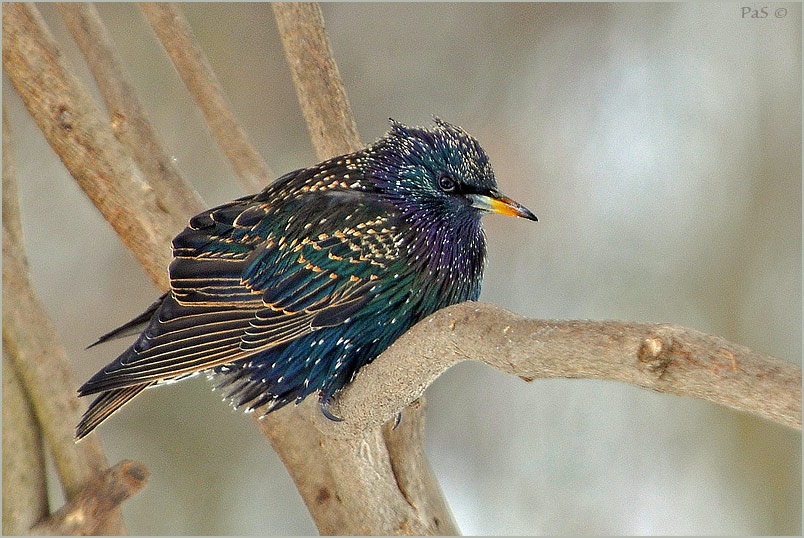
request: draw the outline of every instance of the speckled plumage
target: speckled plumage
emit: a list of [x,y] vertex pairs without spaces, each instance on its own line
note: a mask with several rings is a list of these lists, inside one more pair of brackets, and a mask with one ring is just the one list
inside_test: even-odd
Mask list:
[[100,393],[77,426],[76,438],[84,436],[147,387],[203,372],[211,373],[234,405],[268,412],[318,391],[324,414],[331,397],[350,381],[359,368],[372,360],[416,322],[443,307],[479,297],[486,251],[480,216],[485,212],[498,212],[536,220],[530,212],[499,193],[488,158],[476,140],[462,130],[436,118],[434,128],[410,128],[394,122],[386,136],[364,150],[287,174],[260,192],[196,215],[173,242],[174,259],[169,268],[172,289],[133,321],[99,339],[99,343],[144,327],[134,344],[79,389],[80,395]]

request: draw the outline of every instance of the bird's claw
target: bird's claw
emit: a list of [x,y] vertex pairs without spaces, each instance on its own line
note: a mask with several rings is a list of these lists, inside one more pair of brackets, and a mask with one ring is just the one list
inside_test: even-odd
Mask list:
[[325,396],[322,392],[319,398],[320,409],[323,415],[330,420],[334,422],[339,422],[343,421],[343,419],[334,415],[329,409],[329,406],[332,400],[332,396]]

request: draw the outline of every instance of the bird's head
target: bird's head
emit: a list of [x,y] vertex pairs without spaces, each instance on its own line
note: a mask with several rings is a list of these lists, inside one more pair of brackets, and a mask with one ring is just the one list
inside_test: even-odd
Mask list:
[[476,139],[460,128],[434,117],[435,126],[431,128],[408,127],[391,119],[391,129],[374,147],[372,163],[369,168],[368,174],[375,187],[384,195],[392,199],[406,214],[417,215],[478,218],[484,213],[493,212],[537,220],[529,210],[504,195],[498,190],[494,173],[485,152]]

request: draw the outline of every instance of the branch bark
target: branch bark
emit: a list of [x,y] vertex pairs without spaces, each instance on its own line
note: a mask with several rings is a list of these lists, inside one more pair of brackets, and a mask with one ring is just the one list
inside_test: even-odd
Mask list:
[[189,92],[202,112],[215,140],[228,159],[246,191],[250,193],[262,189],[274,176],[260,155],[254,148],[245,132],[237,122],[221,86],[209,62],[195,40],[192,30],[175,3],[152,3],[139,3],[139,5],[185,84]]
[[116,137],[134,159],[149,183],[154,189],[158,201],[172,212],[177,212],[176,217],[183,221],[203,210],[205,205],[193,186],[183,179],[167,154],[145,111],[141,105],[129,77],[101,19],[94,5],[85,3],[71,3],[63,2],[58,4],[58,8],[70,31],[86,59],[105,102],[111,121],[111,128]]
[[103,534],[103,528],[100,523],[108,512],[119,510],[119,505],[146,485],[149,477],[149,472],[142,464],[131,460],[124,460],[107,470],[90,482],[86,486],[79,494],[50,517],[30,529],[30,535],[88,535]]
[[[41,432],[23,384],[11,359],[11,353],[4,341],[2,363],[2,434],[3,476],[2,531],[4,535],[14,535],[27,532],[30,527],[49,513],[45,467],[45,455]],[[3,104],[2,135],[2,168],[3,234],[8,235],[15,245],[22,244],[18,200],[6,110]]]
[[156,198],[153,188],[144,182],[139,171],[117,142],[98,108],[67,66],[62,54],[36,8],[31,4],[5,3],[2,12],[3,67],[29,111],[50,144],[86,193],[111,224],[157,285],[163,289],[169,284],[166,270],[171,258],[170,241],[185,225],[185,220],[165,211]]
[[10,351],[4,345],[2,361],[2,449],[3,453],[2,516],[2,532],[5,536],[24,534],[37,522],[49,514],[46,477],[45,455],[41,432],[23,386],[10,357]]
[[272,4],[299,101],[309,130],[313,146],[321,160],[359,150],[361,146],[357,130],[342,81],[329,43],[319,5],[313,2],[274,2]]
[[[38,439],[41,433],[51,450],[67,499],[71,500],[96,476],[106,469],[107,463],[97,438],[78,446],[73,441],[73,426],[79,418],[81,406],[73,389],[78,384],[63,347],[59,343],[52,325],[28,278],[28,266],[24,250],[14,174],[6,160],[10,158],[8,129],[4,122],[4,142],[2,240],[2,281],[4,374],[6,361],[10,359],[22,385],[21,390],[32,408],[37,421],[11,422],[16,428],[30,427],[27,432],[16,429],[9,440]],[[104,534],[127,534],[121,512],[114,508],[94,524]],[[20,462],[18,455],[6,453],[6,423],[4,419],[4,453],[9,454],[10,460],[3,459],[3,470],[9,472],[5,479],[13,480],[14,474],[25,470],[9,466]],[[44,479],[43,455],[36,456],[37,442],[33,441],[31,457],[36,458],[41,466],[28,477],[37,483]],[[46,498],[42,499],[41,484],[35,485],[28,496],[38,499],[36,505],[28,508],[39,512],[47,507]],[[10,5],[5,5],[3,10],[5,39],[5,17]],[[11,496],[18,501],[17,495],[26,495],[22,491]],[[33,512],[24,517],[28,524]]]
[[332,408],[345,421],[337,424],[318,419],[316,423],[327,436],[361,436],[389,420],[404,406],[419,397],[430,383],[449,367],[464,360],[479,361],[528,381],[543,378],[577,378],[619,381],[659,392],[698,398],[741,411],[749,412],[790,427],[801,429],[802,418],[801,393],[802,374],[799,366],[728,341],[721,337],[670,324],[647,324],[613,321],[563,321],[526,319],[492,304],[462,303],[442,310],[420,322],[399,339],[372,363],[361,369],[357,377],[342,393]]

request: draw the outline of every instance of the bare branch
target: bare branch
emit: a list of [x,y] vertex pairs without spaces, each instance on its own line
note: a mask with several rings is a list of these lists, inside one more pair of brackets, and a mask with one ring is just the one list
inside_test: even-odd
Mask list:
[[148,3],[139,3],[139,5],[192,96],[203,113],[217,143],[228,159],[246,191],[253,192],[262,188],[273,176],[260,154],[254,149],[245,132],[237,122],[216,76],[203,52],[198,45],[188,23],[176,5],[171,3]]
[[[387,446],[380,427],[365,431],[361,437],[323,434],[316,427],[321,413],[315,398],[308,398],[296,407],[288,406],[256,421],[272,443],[295,482],[321,534],[358,535],[436,535],[455,534],[457,530],[447,507],[441,498],[437,483],[430,473],[429,465],[414,468],[414,463],[425,461],[420,453],[410,449],[420,437],[400,446],[405,460],[392,461],[391,454],[398,455]],[[425,490],[425,486],[435,488],[434,492]],[[436,499],[427,496],[438,494]],[[413,424],[423,424],[419,419]]]
[[12,363],[9,350],[4,345],[2,361],[2,448],[3,452],[2,517],[2,535],[17,535],[25,533],[37,522],[49,514],[46,477],[45,456],[41,433],[23,386]]
[[527,319],[493,305],[467,302],[439,311],[416,325],[372,363],[362,369],[355,380],[341,394],[333,410],[346,420],[335,425],[324,419],[316,422],[326,435],[351,435],[359,437],[386,422],[408,403],[418,398],[435,378],[455,363],[466,360],[476,360],[529,381],[541,378],[577,378],[614,380],[661,392],[698,398],[741,411],[746,411],[794,428],[801,429],[801,367],[730,342],[720,337],[673,325],[658,325],[611,321],[563,321]]
[[317,3],[303,2],[274,2],[272,5],[280,32],[299,101],[318,157],[323,160],[335,156],[359,150],[361,146],[357,130],[338,69],[335,63],[326,33],[320,8]]
[[[4,535],[14,535],[27,532],[30,527],[49,513],[45,467],[45,456],[41,433],[23,385],[12,362],[10,351],[4,343],[2,362],[2,466],[3,474],[2,531]],[[18,201],[6,110],[3,104],[2,137],[2,200],[3,234],[10,236],[14,244],[22,244]]]
[[22,384],[9,356],[9,351],[4,345],[2,361],[2,429],[3,475],[2,531],[4,535],[15,535],[27,532],[32,525],[49,514],[46,477],[45,454],[40,430]]
[[4,226],[3,244],[3,343],[22,380],[48,444],[52,448],[56,465],[68,496],[75,494],[92,475],[106,467],[106,462],[97,443],[82,444],[78,448],[73,441],[74,421],[78,420],[80,406],[73,389],[78,386],[63,349],[56,338],[54,329],[41,304],[31,288],[27,276],[26,266],[20,245],[14,244],[11,233],[5,233]]
[[152,188],[142,181],[139,172],[117,142],[98,108],[71,72],[36,8],[31,4],[5,3],[2,12],[3,67],[44,135],[78,183],[115,229],[155,282],[164,289],[168,283],[166,270],[171,256],[169,247],[172,237],[185,226],[184,218],[176,218],[162,208]]
[[458,534],[459,530],[442,491],[424,452],[425,421],[426,401],[422,396],[403,409],[399,424],[394,428],[396,417],[382,425],[382,432],[388,452],[393,473],[398,487],[409,504],[414,507],[430,506],[427,530],[437,535]]
[[46,520],[31,528],[30,535],[93,535],[103,533],[102,523],[107,514],[118,509],[120,504],[145,486],[149,477],[149,472],[142,464],[131,460],[123,460],[87,484],[79,494]]
[[21,220],[16,182],[16,172],[11,148],[10,131],[8,124],[8,118],[5,107],[3,102],[2,135],[2,218],[3,232],[11,234],[16,244],[22,244]]
[[61,14],[86,59],[105,101],[114,134],[132,156],[160,201],[171,211],[178,211],[178,218],[187,219],[203,210],[205,205],[194,188],[181,177],[169,157],[162,148],[161,143],[138,99],[120,58],[94,5],[85,3],[64,3],[57,4]]
[[339,496],[336,482],[330,471],[330,464],[322,449],[325,439],[313,425],[312,414],[319,411],[309,401],[314,399],[309,398],[297,407],[288,406],[264,418],[255,413],[255,423],[271,443],[291,476],[309,511],[321,535],[342,535],[349,534],[353,524],[351,512]]
[[[80,415],[81,406],[74,391],[77,382],[63,347],[58,342],[54,329],[28,279],[28,267],[23,246],[15,181],[11,168],[6,162],[10,156],[8,145],[8,128],[4,132],[3,200],[2,273],[3,342],[4,360],[11,359],[37,420],[39,427],[52,452],[67,499],[73,499],[88,481],[106,469],[106,460],[96,437],[78,446],[73,442],[73,428]],[[112,510],[99,529],[108,534],[124,534],[126,530],[120,510]],[[8,463],[4,457],[4,471],[12,471],[5,478],[12,481],[15,471],[7,466],[17,458],[13,457]],[[6,4],[3,10],[5,39],[5,17],[10,5]],[[4,486],[17,483],[4,479]],[[42,460],[39,472],[45,472]],[[40,436],[38,427],[32,435]],[[5,450],[6,436],[4,430],[3,441]],[[42,510],[41,503],[35,510]]]

